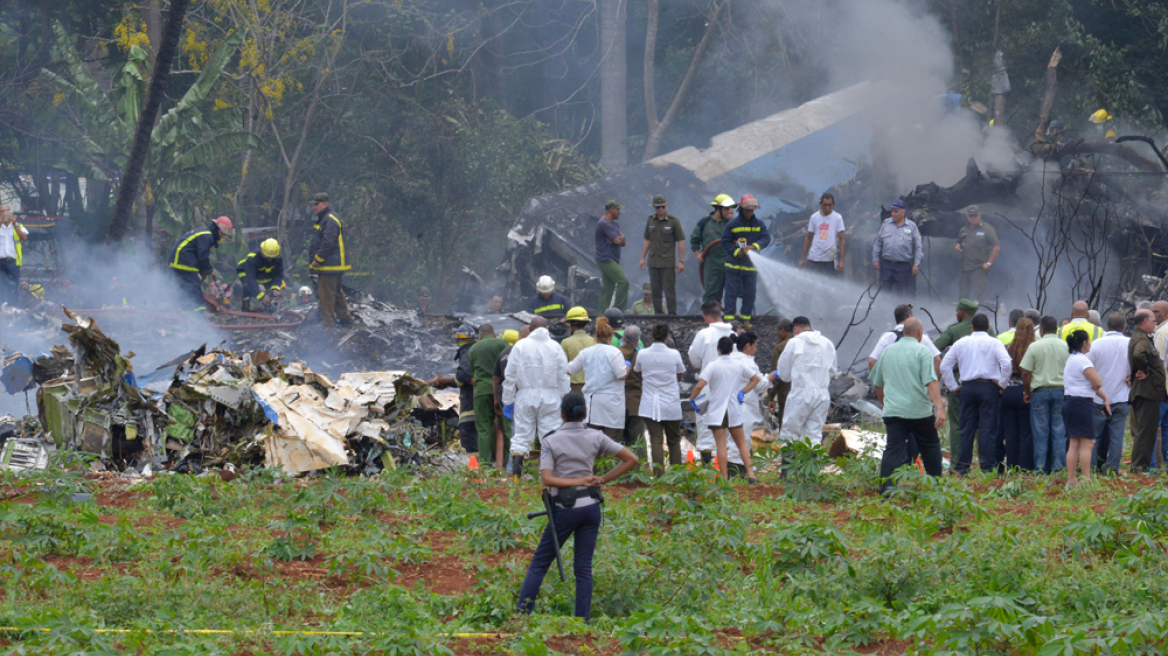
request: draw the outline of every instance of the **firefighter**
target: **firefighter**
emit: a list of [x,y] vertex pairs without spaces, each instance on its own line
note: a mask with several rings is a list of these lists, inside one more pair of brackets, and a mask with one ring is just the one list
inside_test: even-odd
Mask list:
[[[754,215],[760,205],[753,195],[747,194],[740,199],[736,215],[725,227],[722,240],[723,247],[729,254],[729,258],[725,264],[726,272],[723,306],[724,319],[727,323],[737,317],[749,330],[752,321],[756,295],[758,273],[749,257],[749,251],[758,252],[770,245],[772,239],[766,224]],[[742,302],[741,310],[737,309],[739,298]]]
[[702,304],[712,301],[722,302],[725,277],[726,249],[721,245],[725,226],[733,217],[737,205],[728,194],[719,194],[711,204],[713,209],[708,216],[700,220],[691,235],[690,245],[699,263],[704,290],[702,298]]
[[549,318],[564,316],[568,308],[569,302],[567,298],[556,292],[556,282],[549,276],[545,275],[539,278],[536,285],[537,295],[529,302],[528,311],[532,314]]
[[1117,138],[1117,134],[1114,129],[1112,122],[1113,118],[1106,109],[1099,109],[1092,114],[1090,118],[1090,122],[1098,126],[1098,130],[1102,133],[1105,141],[1110,142],[1115,142]]
[[314,237],[309,252],[311,260],[310,271],[317,276],[317,295],[322,325],[327,329],[332,330],[337,322],[343,325],[350,325],[352,321],[342,287],[342,279],[345,272],[351,269],[346,257],[342,223],[331,210],[328,193],[319,193],[314,196],[313,210],[316,216]]
[[477,343],[477,332],[467,324],[461,324],[457,330],[455,336],[458,347],[454,359],[456,366],[455,373],[448,375],[439,375],[426,383],[435,388],[458,387],[460,396],[459,433],[461,445],[467,453],[479,453],[479,441],[474,412],[474,377],[469,354],[470,348]]
[[237,269],[239,290],[235,294],[241,301],[241,306],[244,311],[249,311],[252,298],[269,306],[274,300],[278,301],[282,296],[286,283],[284,277],[284,266],[279,243],[276,239],[270,238],[263,241],[259,249],[250,253],[238,262]]
[[174,273],[181,290],[189,299],[188,311],[205,311],[206,305],[202,288],[202,281],[214,274],[210,258],[212,248],[216,248],[220,242],[231,239],[234,232],[233,224],[230,218],[222,216],[213,220],[207,228],[186,233],[177,240],[168,257],[169,266]]

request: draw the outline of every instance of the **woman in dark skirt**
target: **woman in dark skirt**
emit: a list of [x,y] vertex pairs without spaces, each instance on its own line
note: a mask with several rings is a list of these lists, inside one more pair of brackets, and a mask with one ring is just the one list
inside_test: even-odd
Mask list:
[[1090,480],[1091,455],[1093,450],[1095,434],[1093,410],[1094,399],[1096,395],[1103,400],[1104,412],[1107,417],[1111,415],[1109,400],[1102,388],[1102,381],[1086,354],[1090,349],[1090,339],[1086,331],[1077,330],[1067,337],[1070,354],[1064,369],[1064,392],[1063,415],[1068,445],[1067,461],[1068,488],[1080,485],[1075,469],[1078,463],[1083,480]]

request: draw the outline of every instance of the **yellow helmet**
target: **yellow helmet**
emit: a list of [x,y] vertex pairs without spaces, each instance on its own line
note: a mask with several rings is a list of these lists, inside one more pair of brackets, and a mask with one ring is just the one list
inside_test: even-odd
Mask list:
[[732,197],[724,193],[717,195],[711,205],[715,207],[726,207],[728,208],[737,206]]
[[590,321],[588,314],[585,308],[578,306],[569,309],[564,319],[569,322],[586,322]]
[[1101,124],[1114,118],[1104,109],[1099,109],[1092,114],[1090,118],[1091,123]]
[[510,344],[513,345],[518,341],[519,337],[519,331],[512,329],[508,329],[503,331],[502,338]]
[[724,193],[716,196],[714,200],[711,202],[711,206],[717,207],[725,199],[730,197]]
[[280,246],[277,240],[273,238],[270,238],[263,241],[261,245],[261,252],[264,257],[271,258],[279,257],[281,252]]

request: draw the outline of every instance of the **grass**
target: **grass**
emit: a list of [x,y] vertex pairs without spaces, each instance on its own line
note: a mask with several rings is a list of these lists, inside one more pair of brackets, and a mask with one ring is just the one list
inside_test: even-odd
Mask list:
[[[518,487],[487,471],[434,473],[391,471],[374,478],[285,479],[264,470],[249,471],[229,483],[212,476],[170,475],[127,489],[124,482],[90,480],[68,469],[0,480],[0,625],[20,629],[0,635],[0,653],[281,654],[729,654],[752,653],[1153,654],[1168,648],[1168,582],[1163,541],[1168,533],[1168,490],[1160,477],[1126,476],[1065,492],[1062,478],[1027,476],[924,479],[915,471],[901,470],[896,497],[884,500],[875,493],[876,461],[841,460],[841,475],[793,474],[787,485],[727,486],[714,483],[708,469],[672,470],[660,481],[610,486],[594,569],[596,587],[591,626],[569,617],[575,600],[569,555],[566,585],[551,570],[532,617],[513,615],[518,589],[544,523],[524,516],[540,506],[534,475]],[[93,493],[92,501],[77,503],[37,492],[46,487]],[[366,635],[285,634],[281,631],[361,632]],[[188,628],[224,630],[226,634],[187,633]]]

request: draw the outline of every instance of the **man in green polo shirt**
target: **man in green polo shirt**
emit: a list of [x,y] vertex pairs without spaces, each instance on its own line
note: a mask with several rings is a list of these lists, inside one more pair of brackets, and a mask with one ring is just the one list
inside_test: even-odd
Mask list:
[[502,418],[495,414],[495,403],[493,381],[495,365],[500,353],[510,345],[507,341],[496,336],[494,329],[490,324],[483,324],[479,330],[479,340],[470,349],[467,355],[470,363],[473,385],[473,403],[475,424],[479,447],[478,455],[485,467],[492,463],[502,470],[504,466],[504,454],[509,454],[509,441],[504,434],[503,450],[496,450],[496,420]]
[[[972,317],[977,314],[979,307],[978,302],[964,297],[956,304],[956,314],[957,322],[947,327],[934,342],[937,349],[943,352],[961,338],[969,336],[972,332]],[[957,394],[948,394],[948,421],[949,425],[948,438],[951,468],[955,463],[960,443],[959,425],[960,411],[960,404]],[[995,330],[991,326],[987,333],[992,336],[996,336]],[[955,369],[955,373],[959,379],[960,371]],[[978,443],[975,438],[974,445]]]
[[892,485],[890,478],[895,470],[909,461],[907,455],[909,440],[915,440],[925,470],[931,476],[942,476],[942,458],[938,432],[946,420],[940,393],[940,385],[936,376],[932,352],[920,342],[923,332],[923,326],[919,319],[909,317],[902,326],[902,337],[884,350],[870,374],[870,379],[883,406],[883,418],[886,428],[886,445],[880,462],[881,493],[887,493]]
[[639,268],[643,271],[648,264],[653,302],[657,314],[669,314],[673,315],[677,314],[676,293],[676,276],[684,271],[685,235],[681,223],[676,217],[667,213],[666,198],[660,194],[653,197],[654,214],[649,216],[646,225]]
[[1070,354],[1066,342],[1058,336],[1058,320],[1048,315],[1041,317],[1039,326],[1043,336],[1029,346],[1019,365],[1023,372],[1024,400],[1030,404],[1031,422],[1034,450],[1034,467],[1048,474],[1065,469],[1066,457],[1066,437],[1062,411],[1064,391],[1063,382],[1063,372]]

